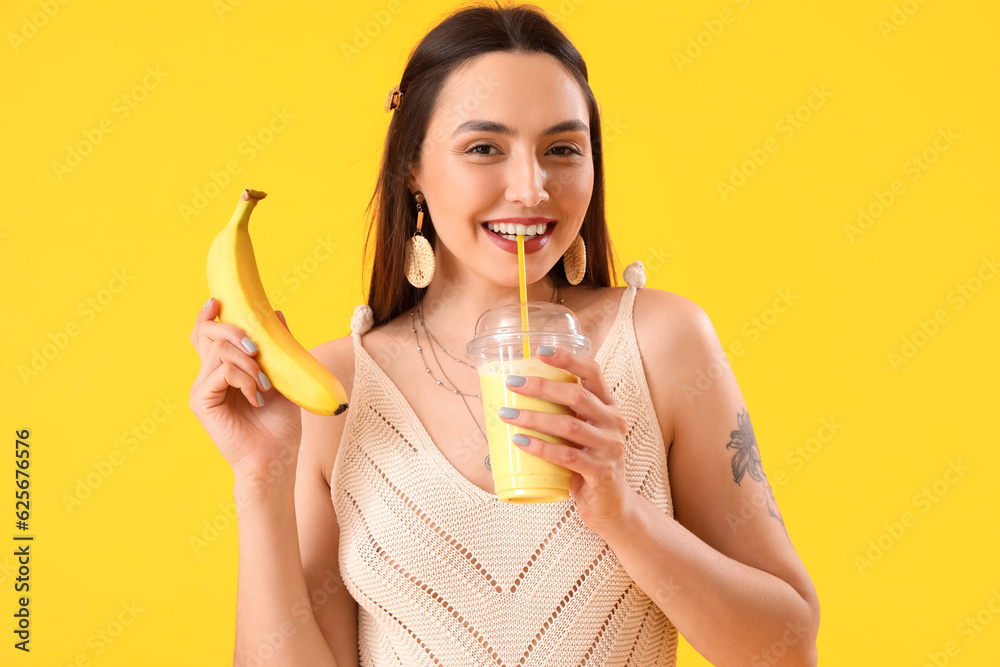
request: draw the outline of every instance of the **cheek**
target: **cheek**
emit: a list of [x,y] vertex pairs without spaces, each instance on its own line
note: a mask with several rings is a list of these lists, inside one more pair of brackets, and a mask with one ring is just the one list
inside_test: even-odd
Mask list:
[[436,232],[444,243],[456,249],[467,243],[476,241],[479,230],[478,225],[470,224],[480,219],[484,213],[493,209],[498,196],[498,178],[487,169],[473,167],[460,161],[448,159],[437,163],[433,173],[427,172],[429,189],[435,194],[435,200],[429,206],[436,224]]
[[444,206],[459,215],[476,216],[482,209],[491,207],[497,196],[500,187],[496,172],[456,160],[446,162],[443,167],[437,190],[442,193],[440,197],[444,199]]
[[559,199],[562,206],[569,210],[585,211],[592,196],[594,179],[592,169],[583,170],[578,168],[577,170],[566,170],[553,174],[550,190],[551,194]]

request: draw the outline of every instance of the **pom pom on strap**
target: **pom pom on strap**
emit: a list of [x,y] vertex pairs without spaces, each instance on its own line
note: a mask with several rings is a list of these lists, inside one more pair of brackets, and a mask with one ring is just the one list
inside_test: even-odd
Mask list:
[[633,287],[638,288],[644,286],[646,279],[644,270],[644,266],[641,261],[637,260],[624,269],[624,278],[627,284]]
[[372,327],[374,323],[373,312],[370,306],[365,303],[356,307],[351,319],[351,328],[352,334],[362,335],[368,332]]

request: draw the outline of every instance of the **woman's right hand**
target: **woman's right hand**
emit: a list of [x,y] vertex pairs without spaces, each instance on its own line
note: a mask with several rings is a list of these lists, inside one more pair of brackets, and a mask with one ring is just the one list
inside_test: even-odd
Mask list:
[[[221,453],[238,477],[265,479],[273,482],[293,477],[302,430],[300,408],[269,384],[256,360],[257,350],[252,341],[249,350],[243,343],[249,340],[243,330],[234,325],[216,321],[220,306],[215,298],[198,314],[189,339],[201,358],[201,368],[191,388],[189,406]],[[280,321],[288,328],[283,317],[279,312]],[[263,404],[258,402],[258,396],[264,396]]]

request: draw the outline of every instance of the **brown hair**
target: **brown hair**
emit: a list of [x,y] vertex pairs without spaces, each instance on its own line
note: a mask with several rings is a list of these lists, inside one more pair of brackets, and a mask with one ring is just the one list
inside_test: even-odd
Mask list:
[[[376,240],[367,302],[373,310],[374,326],[384,324],[416,305],[421,297],[421,289],[413,287],[405,277],[403,260],[406,243],[416,230],[416,203],[407,186],[410,169],[417,160],[437,98],[446,78],[457,68],[471,59],[490,52],[547,53],[558,59],[576,79],[582,90],[588,107],[594,174],[593,193],[580,231],[586,246],[586,273],[581,285],[608,288],[617,272],[605,216],[604,174],[599,109],[589,85],[586,64],[577,49],[539,6],[528,4],[504,7],[498,0],[495,7],[484,5],[466,6],[455,11],[432,29],[411,52],[399,84],[403,97],[390,122],[375,190],[366,210],[366,216],[376,206],[366,234],[364,258],[366,264],[373,233]],[[425,207],[423,234],[433,247],[437,235]],[[568,285],[561,261],[548,274],[557,284]]]

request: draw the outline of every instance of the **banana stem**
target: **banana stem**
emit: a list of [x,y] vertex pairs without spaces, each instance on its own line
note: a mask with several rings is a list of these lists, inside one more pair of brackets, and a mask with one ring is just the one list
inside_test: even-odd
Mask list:
[[245,229],[249,223],[250,214],[255,207],[258,201],[266,197],[266,192],[249,189],[244,189],[241,193],[239,201],[228,224],[240,229]]

